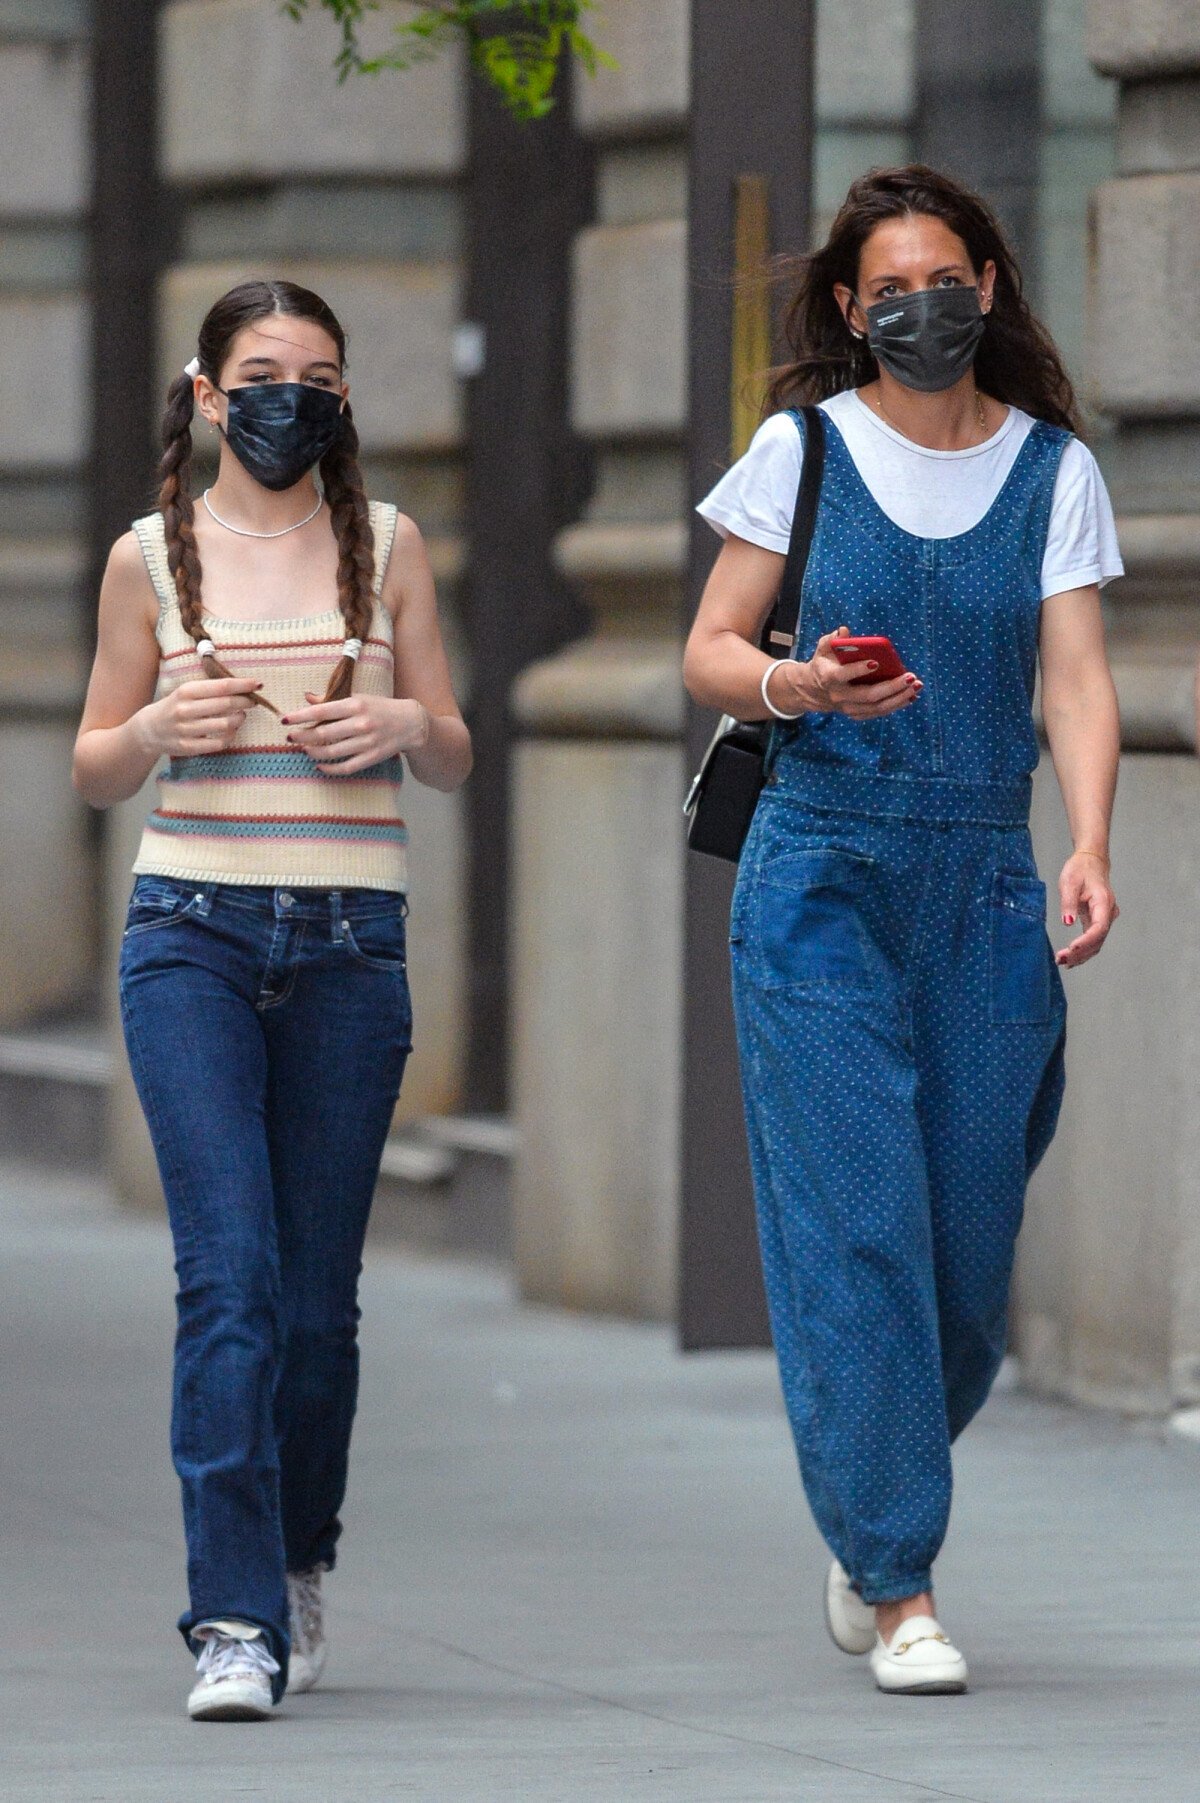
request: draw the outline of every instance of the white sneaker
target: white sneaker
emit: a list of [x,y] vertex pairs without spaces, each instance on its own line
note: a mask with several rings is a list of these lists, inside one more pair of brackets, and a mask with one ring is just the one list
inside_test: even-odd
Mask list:
[[948,1639],[935,1618],[924,1616],[910,1618],[902,1622],[888,1645],[878,1636],[869,1660],[877,1687],[887,1693],[912,1695],[959,1694],[967,1689],[968,1671],[964,1658]]
[[287,1694],[306,1692],[317,1683],[326,1662],[327,1646],[324,1632],[321,1581],[323,1567],[317,1566],[307,1571],[287,1574],[291,1650]]
[[188,1698],[188,1714],[195,1721],[255,1721],[269,1718],[274,1708],[271,1679],[280,1669],[259,1629],[233,1620],[205,1623],[194,1635],[205,1642],[198,1660],[198,1680]]
[[853,1655],[864,1655],[871,1651],[876,1639],[875,1610],[866,1604],[852,1587],[847,1574],[835,1558],[827,1576],[824,1599],[826,1625],[833,1641],[843,1652]]

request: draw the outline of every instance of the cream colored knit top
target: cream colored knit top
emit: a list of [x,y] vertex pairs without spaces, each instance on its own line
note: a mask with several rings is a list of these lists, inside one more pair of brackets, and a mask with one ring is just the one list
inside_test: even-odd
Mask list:
[[[269,710],[252,706],[232,745],[219,754],[170,759],[160,775],[158,802],[145,828],[134,872],[204,882],[292,887],[406,889],[406,829],[398,811],[403,765],[399,756],[348,778],[322,774]],[[204,623],[220,660],[235,676],[254,675],[282,715],[307,705],[305,690],[322,693],[340,657],[346,629],[337,607],[293,620],[233,621],[203,613]],[[158,695],[204,675],[193,640],[183,627],[175,586],[169,570],[162,515],[155,513],[134,525],[160,603],[156,634],[161,652]],[[373,621],[355,671],[354,692],[391,696],[394,692],[392,619],[379,599],[396,524],[396,508],[371,501],[376,570]]]

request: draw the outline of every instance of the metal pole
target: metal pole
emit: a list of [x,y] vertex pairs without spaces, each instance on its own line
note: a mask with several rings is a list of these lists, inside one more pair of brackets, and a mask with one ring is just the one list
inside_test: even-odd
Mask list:
[[[746,261],[756,243],[798,253],[808,245],[812,157],[813,0],[738,0],[692,0],[693,103],[690,182],[690,490],[698,500],[741,447],[747,423],[744,397],[749,359],[766,338],[753,310],[762,305],[732,281],[738,239]],[[769,1337],[758,1261],[729,996],[727,928],[732,872],[712,860],[690,856],[687,875],[680,1335],[686,1349],[766,1344]],[[689,625],[717,547],[709,528],[693,515],[687,609]],[[687,754],[694,765],[713,726],[709,716],[690,710]]]
[[507,973],[510,782],[512,730],[508,696],[523,667],[569,642],[587,628],[585,610],[553,567],[554,538],[582,510],[590,479],[590,462],[569,421],[570,266],[574,237],[593,211],[592,152],[573,124],[569,71],[565,71],[555,111],[537,123],[519,124],[478,77],[471,80],[467,318],[479,327],[481,361],[468,393],[467,533],[468,537],[467,631],[471,660],[470,718],[477,766],[468,791],[469,1049],[467,1106],[480,1111],[500,1111],[506,1101],[508,1024]]

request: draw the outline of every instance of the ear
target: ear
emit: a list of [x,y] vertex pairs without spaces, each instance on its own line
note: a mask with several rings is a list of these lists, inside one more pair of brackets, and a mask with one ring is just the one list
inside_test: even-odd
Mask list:
[[214,384],[202,373],[195,378],[195,402],[197,411],[208,424],[216,426],[220,425],[220,398]]
[[993,304],[996,273],[996,265],[994,260],[989,259],[985,264],[979,276],[978,289],[981,310],[986,314],[991,310]]
[[851,334],[857,338],[863,338],[867,336],[868,323],[861,307],[852,290],[846,284],[834,283],[833,293]]

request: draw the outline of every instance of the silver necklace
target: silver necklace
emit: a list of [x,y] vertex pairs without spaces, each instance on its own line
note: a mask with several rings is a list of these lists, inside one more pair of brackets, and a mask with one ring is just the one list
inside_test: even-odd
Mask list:
[[306,525],[316,518],[324,504],[323,496],[318,496],[317,505],[308,516],[283,529],[271,532],[259,532],[235,526],[220,516],[212,506],[209,497],[211,490],[207,490],[202,496],[203,504],[214,521],[227,530],[237,535],[257,539],[275,539],[288,534]]

